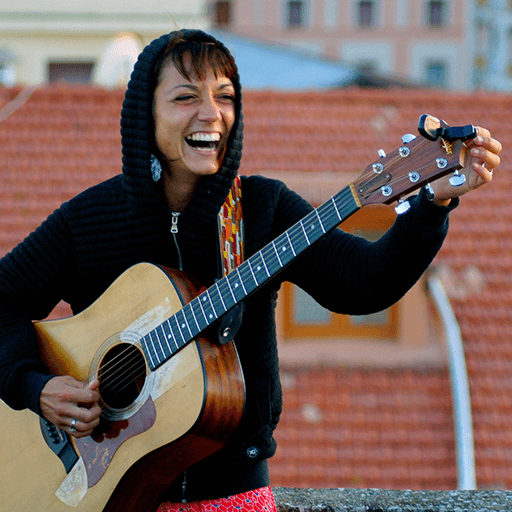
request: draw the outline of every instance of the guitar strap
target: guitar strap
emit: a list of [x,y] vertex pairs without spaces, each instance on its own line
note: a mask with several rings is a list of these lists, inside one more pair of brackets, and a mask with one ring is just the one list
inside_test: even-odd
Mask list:
[[[242,203],[241,181],[238,175],[234,181],[231,189],[218,215],[220,252],[223,277],[232,271],[243,262],[244,238]],[[227,313],[219,320],[218,333],[218,339],[219,343],[224,344],[233,340],[242,322],[243,304],[240,303]]]
[[231,189],[218,215],[220,244],[221,257],[223,268],[223,275],[225,276],[243,262],[243,248],[244,244],[243,221],[241,194],[241,181],[239,176],[236,176]]

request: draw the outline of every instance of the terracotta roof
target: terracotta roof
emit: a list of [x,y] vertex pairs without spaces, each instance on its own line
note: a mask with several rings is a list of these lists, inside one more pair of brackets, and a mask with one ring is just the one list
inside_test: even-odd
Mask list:
[[[393,150],[404,132],[414,132],[418,117],[427,111],[454,124],[480,124],[486,126],[504,143],[503,164],[496,172],[493,184],[465,198],[452,216],[450,235],[436,262],[459,321],[465,345],[473,409],[479,487],[512,487],[512,244],[512,207],[509,198],[512,188],[510,168],[512,145],[512,96],[499,94],[453,94],[436,91],[396,90],[375,91],[354,89],[328,92],[284,93],[247,91],[244,95],[246,134],[242,172],[248,174],[266,170],[351,173],[363,170],[375,157],[377,149]],[[276,434],[280,449],[270,463],[274,485],[315,487],[454,488],[456,484],[454,444],[449,378],[446,370],[329,368],[309,369],[283,368],[285,410]],[[123,92],[77,87],[57,86],[36,90],[24,105],[0,123],[0,256],[7,252],[62,202],[84,189],[121,171],[119,117]],[[0,109],[16,96],[20,89],[0,89]]]

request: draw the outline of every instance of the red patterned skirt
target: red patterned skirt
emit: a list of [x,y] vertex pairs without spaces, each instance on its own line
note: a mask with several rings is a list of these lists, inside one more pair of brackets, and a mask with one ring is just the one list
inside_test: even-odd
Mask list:
[[212,500],[197,501],[188,503],[173,503],[165,502],[161,504],[157,512],[231,512],[235,511],[246,512],[277,512],[274,496],[270,487],[264,487],[255,490],[231,496],[227,498],[223,498]]

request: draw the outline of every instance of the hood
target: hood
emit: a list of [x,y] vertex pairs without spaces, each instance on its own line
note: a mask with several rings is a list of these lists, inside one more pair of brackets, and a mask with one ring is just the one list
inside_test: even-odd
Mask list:
[[[168,34],[155,39],[143,50],[135,64],[127,89],[121,112],[121,126],[123,165],[123,186],[130,201],[142,206],[153,206],[157,204],[166,204],[161,196],[159,184],[153,181],[151,171],[151,151],[153,136],[152,102],[155,85],[154,72],[155,66],[166,47],[172,34]],[[235,108],[236,116],[223,162],[218,174],[201,178],[197,190],[185,209],[187,216],[195,217],[200,221],[210,220],[214,221],[231,187],[240,165],[243,134],[242,97],[240,79],[237,71],[233,81],[236,93],[236,101]],[[207,40],[218,41],[213,37],[201,31],[195,31]]]

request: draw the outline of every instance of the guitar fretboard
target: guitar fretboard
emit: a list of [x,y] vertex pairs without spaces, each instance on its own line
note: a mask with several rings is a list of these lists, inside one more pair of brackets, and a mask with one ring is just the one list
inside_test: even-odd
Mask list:
[[175,353],[227,312],[255,291],[290,263],[307,248],[359,209],[349,186],[336,195],[309,214],[245,261],[234,270],[191,301],[171,317],[143,337],[141,343],[151,370],[155,369],[166,361]]

